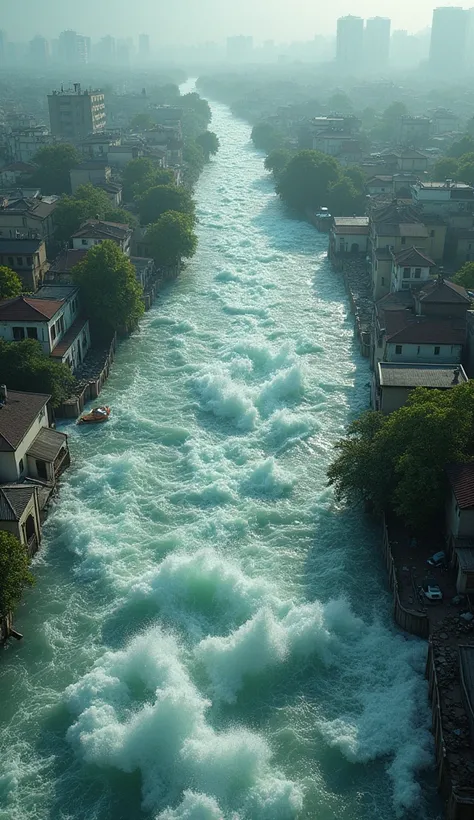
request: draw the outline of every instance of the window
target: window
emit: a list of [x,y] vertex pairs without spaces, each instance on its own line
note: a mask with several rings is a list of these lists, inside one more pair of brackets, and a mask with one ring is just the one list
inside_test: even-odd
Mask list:
[[396,345],[395,350],[396,355],[401,355],[402,353],[402,345]]
[[421,348],[418,344],[417,349],[417,355],[420,355]]
[[33,264],[33,260],[32,256],[28,256],[27,259],[27,265],[30,266]]
[[58,332],[63,333],[64,333],[64,318],[62,314],[58,321]]
[[20,341],[24,339],[25,337],[25,329],[22,327],[13,327],[12,329],[13,333],[13,337],[15,341]]
[[409,279],[411,275],[411,268],[407,267],[403,269],[403,278],[405,279]]
[[31,339],[38,339],[37,327],[28,327],[27,330],[27,337]]
[[82,245],[86,245],[88,244],[88,240],[86,239],[82,239]]
[[8,263],[10,267],[13,267],[14,265],[14,258],[11,256],[9,256],[8,259]]
[[384,286],[385,284],[385,279],[383,276],[381,279],[381,285]]
[[421,268],[415,268],[415,279],[417,279],[421,278]]
[[24,462],[22,458],[19,463],[19,471],[21,475],[24,471]]
[[55,340],[56,336],[56,326],[54,325],[52,325],[51,330],[51,337],[53,341]]
[[435,230],[431,230],[430,233],[430,237],[433,238],[435,237]]
[[22,220],[23,227],[28,227],[28,224],[27,217],[23,217]]
[[406,237],[402,237],[401,240],[401,244],[404,245],[406,244]]
[[440,355],[440,346],[435,346],[434,349],[434,355]]
[[23,257],[17,257],[17,264],[20,268],[23,264]]

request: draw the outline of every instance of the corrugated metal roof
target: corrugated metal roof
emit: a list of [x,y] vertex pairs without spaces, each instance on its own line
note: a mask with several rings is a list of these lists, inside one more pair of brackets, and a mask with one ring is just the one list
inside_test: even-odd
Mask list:
[[57,456],[61,448],[67,440],[67,435],[58,431],[48,428],[42,428],[35,439],[31,447],[27,453],[27,456],[48,462],[53,462]]

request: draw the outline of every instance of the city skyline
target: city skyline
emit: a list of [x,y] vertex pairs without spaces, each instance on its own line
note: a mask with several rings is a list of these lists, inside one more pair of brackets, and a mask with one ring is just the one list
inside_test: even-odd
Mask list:
[[15,4],[2,9],[1,27],[12,40],[29,41],[37,34],[55,39],[64,30],[73,29],[97,40],[109,34],[117,38],[137,37],[146,31],[153,43],[170,45],[175,44],[191,45],[208,41],[223,41],[229,36],[242,34],[252,36],[257,42],[272,39],[282,42],[301,39],[310,39],[310,35],[336,36],[337,18],[351,14],[367,19],[374,16],[390,17],[393,30],[405,29],[412,33],[431,26],[433,9],[438,5],[470,7],[471,3],[448,2],[434,5],[432,0],[420,0],[414,5],[405,0],[361,0],[355,8],[352,0],[335,0],[330,9],[317,9],[305,0],[294,0],[290,15],[287,4],[280,0],[243,0],[237,5],[220,0],[201,0],[198,11],[191,0],[179,0],[160,11],[153,0],[140,0],[132,8],[126,0],[103,0],[99,6],[95,0],[83,0],[79,8],[72,0],[49,0],[47,9],[35,0],[18,0]]

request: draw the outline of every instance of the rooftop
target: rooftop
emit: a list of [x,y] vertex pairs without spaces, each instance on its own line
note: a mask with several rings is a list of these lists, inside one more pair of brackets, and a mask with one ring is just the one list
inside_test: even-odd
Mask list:
[[109,238],[121,240],[126,238],[131,232],[129,225],[124,223],[119,223],[89,219],[72,235],[72,238],[97,238],[102,239]]
[[393,255],[396,264],[400,267],[404,266],[417,267],[427,267],[431,268],[436,266],[435,262],[432,260],[416,247],[405,248],[404,250]]
[[462,366],[450,366],[434,364],[423,364],[379,362],[378,369],[379,384],[383,387],[392,387],[415,388],[419,387],[441,389],[447,389],[468,381],[468,378]]
[[27,455],[33,458],[49,462],[54,462],[59,452],[67,439],[67,435],[54,429],[43,427],[38,434],[29,449]]
[[21,254],[32,255],[38,252],[45,241],[41,239],[7,239],[0,238],[0,254],[14,254],[12,255]]
[[26,484],[19,484],[17,485],[6,485],[0,486],[0,521],[19,521],[36,490],[34,486]]
[[66,353],[85,326],[88,320],[82,316],[77,318],[59,342],[54,348],[51,354],[52,358],[61,359]]
[[86,249],[66,249],[59,254],[51,265],[50,272],[57,273],[68,272],[81,261],[82,261],[88,252]]
[[45,321],[49,321],[59,310],[64,305],[65,299],[40,299],[34,296],[30,297],[20,296],[11,299],[0,301],[0,321],[4,322],[19,321],[32,321],[36,322]]
[[376,224],[376,232],[379,237],[395,236],[421,238],[428,238],[428,230],[425,225],[419,222],[411,223],[387,223],[383,222],[382,224]]
[[474,507],[474,463],[469,463],[461,464],[450,464],[446,469],[447,476],[457,502],[460,509],[466,509]]
[[447,180],[444,182],[420,181],[413,187],[419,187],[420,189],[429,190],[429,189],[436,190],[474,190],[470,185],[460,182],[455,182],[452,180]]
[[6,402],[0,405],[0,452],[14,452],[50,398],[50,395],[9,390]]
[[439,278],[422,287],[419,293],[419,300],[425,303],[458,304],[470,304],[471,301],[465,288],[447,280]]

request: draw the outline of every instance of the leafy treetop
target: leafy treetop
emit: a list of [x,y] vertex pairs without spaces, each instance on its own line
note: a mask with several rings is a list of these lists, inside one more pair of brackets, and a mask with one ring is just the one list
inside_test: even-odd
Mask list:
[[64,364],[56,362],[43,354],[40,342],[32,339],[28,339],[18,342],[7,342],[0,339],[0,371],[5,382],[12,390],[46,393],[52,395],[52,405],[56,407],[63,401],[70,396],[75,385],[75,380],[69,368]]
[[168,211],[178,211],[194,217],[194,203],[190,194],[185,188],[172,185],[159,185],[150,189],[143,194],[138,201],[140,220],[142,224],[147,225],[156,221],[164,213]]
[[55,194],[70,193],[70,170],[78,165],[80,160],[79,154],[71,144],[67,143],[60,143],[62,144],[44,146],[34,155],[33,162],[39,166],[32,178],[32,183],[40,187],[44,194]]
[[454,283],[462,286],[468,290],[474,290],[474,262],[466,262],[454,276],[453,281]]
[[214,132],[210,131],[205,131],[197,137],[196,142],[202,149],[205,156],[207,160],[218,152],[220,143],[218,137]]
[[23,285],[21,280],[17,273],[5,266],[0,266],[0,299],[6,299],[13,298],[20,295],[23,290]]
[[193,219],[187,214],[172,211],[168,211],[161,216],[158,221],[149,226],[144,239],[149,245],[151,253],[158,267],[171,267],[177,265],[181,259],[192,257],[196,251],[197,243]]
[[34,579],[29,569],[28,555],[25,548],[13,534],[5,531],[0,531],[0,617],[4,616],[13,611],[20,601],[25,587],[33,585]]

